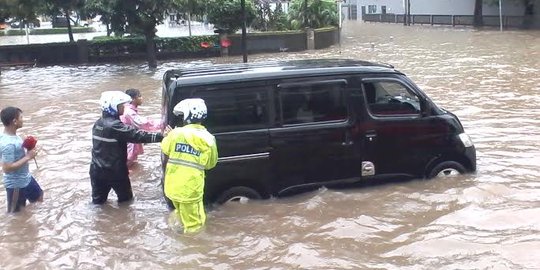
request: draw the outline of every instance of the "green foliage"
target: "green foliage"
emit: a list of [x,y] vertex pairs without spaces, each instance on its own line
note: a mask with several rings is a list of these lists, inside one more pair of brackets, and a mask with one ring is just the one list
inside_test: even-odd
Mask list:
[[111,19],[111,26],[116,35],[124,35],[125,33],[136,34],[142,34],[148,37],[154,37],[156,32],[155,27],[159,24],[163,23],[166,12],[174,6],[172,0],[111,0],[113,13]]
[[87,18],[91,18],[101,15],[100,21],[105,24],[110,24],[111,18],[114,11],[113,8],[114,1],[106,0],[87,0],[83,8],[81,13]]
[[[114,55],[119,53],[142,54],[146,53],[146,41],[144,37],[125,38],[115,37],[97,37],[92,40],[89,43],[91,54],[96,55]],[[156,47],[159,52],[199,52],[211,49],[202,48],[200,44],[203,42],[207,42],[211,44],[218,44],[218,36],[213,35],[211,36],[200,36],[171,38],[155,38]]]
[[[225,29],[230,33],[234,33],[242,27],[243,21],[242,23],[241,0],[209,0],[207,9],[208,17],[208,21],[213,24],[214,24],[216,28]],[[254,6],[251,0],[245,0],[246,17],[247,25],[251,24],[251,22],[255,19],[256,13]]]
[[159,51],[164,52],[174,52],[178,51],[187,52],[195,52],[207,50],[207,49],[201,47],[201,42],[207,42],[210,44],[218,44],[218,36],[212,35],[214,36],[194,36],[190,37],[170,38],[160,38],[156,39],[156,46]]
[[37,14],[41,13],[43,9],[43,1],[39,0],[0,0],[0,21],[4,21],[9,18],[15,18],[16,20],[20,20],[24,22],[33,21],[37,19]]
[[173,2],[174,9],[180,12],[181,13],[189,13],[192,15],[202,15],[205,13],[206,9],[206,3],[205,1],[197,0],[172,0]]
[[318,0],[307,0],[307,8],[306,10],[305,0],[292,0],[289,10],[290,29],[300,29],[305,27],[318,28],[329,26],[338,26],[338,19],[337,6],[334,1]]
[[259,0],[255,2],[255,7],[257,15],[253,22],[252,21],[251,27],[257,30],[266,31],[277,31],[286,30],[288,25],[287,18],[286,14],[283,11],[281,3],[275,3],[276,7],[272,10],[271,1],[269,0]]

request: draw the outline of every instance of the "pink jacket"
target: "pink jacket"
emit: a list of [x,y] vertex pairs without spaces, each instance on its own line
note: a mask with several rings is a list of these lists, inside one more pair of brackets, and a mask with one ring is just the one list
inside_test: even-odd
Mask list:
[[[128,104],[124,105],[124,113],[120,116],[120,120],[125,124],[147,131],[153,132],[160,131],[162,126],[160,122],[147,119],[148,118],[143,117],[138,114],[138,108],[129,102]],[[132,162],[137,160],[137,156],[144,152],[142,144],[128,143],[127,148],[127,156],[128,162]]]

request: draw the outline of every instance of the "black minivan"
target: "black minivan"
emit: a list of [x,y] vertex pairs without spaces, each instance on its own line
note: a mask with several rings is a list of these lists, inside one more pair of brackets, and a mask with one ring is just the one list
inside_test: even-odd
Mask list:
[[181,99],[196,97],[204,99],[208,108],[208,117],[204,123],[217,140],[219,155],[218,165],[207,173],[205,185],[205,203],[223,203],[231,200],[269,198],[316,187],[348,184],[371,180],[381,182],[391,179],[429,178],[476,172],[476,154],[474,145],[456,116],[434,104],[408,77],[391,66],[362,61],[338,59],[318,59],[249,64],[195,65],[166,71],[163,78],[162,119],[171,126],[178,126],[181,122],[171,111]]

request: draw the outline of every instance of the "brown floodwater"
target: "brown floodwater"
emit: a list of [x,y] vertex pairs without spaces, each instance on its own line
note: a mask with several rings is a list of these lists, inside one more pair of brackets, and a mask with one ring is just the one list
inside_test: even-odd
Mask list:
[[[91,143],[91,126],[100,114],[97,102],[101,91],[136,87],[142,90],[145,102],[140,110],[143,115],[159,118],[161,77],[167,69],[185,64],[187,60],[165,61],[155,70],[149,70],[143,62],[79,66],[58,66],[3,69],[0,78],[0,108],[11,104],[24,110],[25,126],[19,133],[37,135],[41,149],[37,160],[39,169],[31,162],[31,170],[45,191],[45,202],[29,206],[21,213],[12,215],[0,210],[0,269],[540,269],[540,98],[540,31],[506,31],[420,26],[405,27],[398,24],[369,24],[345,22],[341,45],[323,50],[294,53],[280,53],[249,56],[250,61],[308,58],[350,58],[389,63],[409,75],[438,105],[456,113],[477,147],[478,169],[477,174],[429,181],[414,181],[343,190],[323,189],[290,197],[222,206],[208,212],[208,223],[204,231],[195,235],[179,235],[169,225],[169,213],[161,196],[159,145],[149,143],[131,177],[136,200],[131,204],[118,206],[112,194],[107,205],[99,207],[90,204],[89,166]],[[205,59],[217,63],[240,62],[241,57]],[[5,210],[6,200],[5,191],[0,191],[0,206]]]

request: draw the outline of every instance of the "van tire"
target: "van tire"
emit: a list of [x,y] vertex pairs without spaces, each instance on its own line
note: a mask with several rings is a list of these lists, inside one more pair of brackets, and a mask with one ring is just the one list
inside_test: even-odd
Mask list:
[[452,177],[458,175],[464,174],[466,170],[464,166],[457,162],[453,161],[446,161],[439,164],[434,167],[433,168],[427,176],[428,179],[430,179],[438,177]]
[[233,201],[242,202],[250,199],[257,200],[262,199],[261,195],[258,192],[251,188],[243,186],[238,186],[229,189],[225,191],[220,195],[216,201],[217,204],[222,204]]

